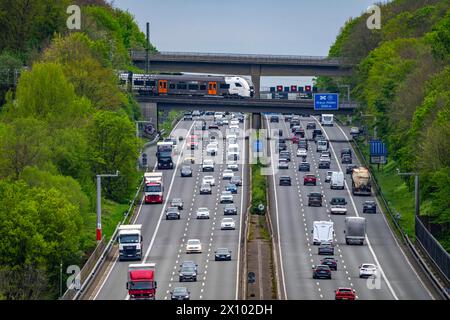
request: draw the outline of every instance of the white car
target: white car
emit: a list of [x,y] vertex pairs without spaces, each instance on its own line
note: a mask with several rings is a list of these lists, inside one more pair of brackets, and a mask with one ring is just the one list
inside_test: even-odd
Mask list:
[[202,247],[201,243],[199,239],[190,239],[187,241],[186,248],[186,253],[201,253],[202,251]]
[[232,193],[229,191],[223,191],[220,197],[220,203],[232,203],[234,202]]
[[207,145],[206,149],[207,155],[209,155],[213,156],[217,154],[218,152],[218,147],[216,143],[211,143]]
[[196,216],[197,219],[208,219],[210,218],[210,214],[209,209],[205,207],[202,207],[197,209]]
[[297,148],[297,154],[296,152],[297,157],[306,157],[307,155],[307,150],[303,148],[299,148],[298,150]]
[[234,124],[236,125],[230,125],[229,128],[232,129],[238,129],[239,131],[239,125],[238,125]]
[[214,161],[210,159],[207,159],[203,160],[202,166],[202,170],[205,171],[214,171]]
[[351,135],[356,135],[360,133],[360,131],[358,127],[351,127],[350,132]]
[[239,127],[239,120],[237,119],[233,119],[230,121],[230,125],[238,125]]
[[234,171],[238,171],[239,169],[239,167],[237,161],[229,161],[227,167],[227,169]]
[[223,179],[226,180],[230,180],[233,176],[234,178],[234,172],[232,170],[228,169],[227,169],[223,171]]
[[221,230],[235,230],[235,222],[233,218],[223,218],[221,222]]
[[212,186],[215,186],[215,178],[213,176],[207,175],[209,176],[204,176],[202,180],[202,184],[208,184]]
[[224,125],[228,125],[229,124],[229,120],[225,118],[224,119],[223,117],[222,122]]
[[364,263],[359,266],[359,274],[360,278],[366,277],[377,276],[377,266],[374,264],[366,263]]
[[331,205],[330,210],[331,214],[347,215],[347,208],[343,205]]
[[319,159],[319,161],[331,161],[330,157],[327,155],[321,155]]

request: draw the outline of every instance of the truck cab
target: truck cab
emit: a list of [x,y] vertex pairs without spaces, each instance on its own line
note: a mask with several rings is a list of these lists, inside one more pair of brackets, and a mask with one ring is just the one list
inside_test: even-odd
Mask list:
[[155,300],[156,295],[157,283],[155,280],[155,275],[156,263],[147,263],[145,264],[130,264],[128,271],[128,280],[126,284],[126,288],[131,300]]
[[172,153],[173,153],[174,148],[173,141],[169,141],[171,142],[158,142],[157,145],[157,151],[156,155],[157,159],[157,163],[158,169],[173,169]]
[[333,114],[322,114],[321,117],[321,124],[324,126],[333,126],[333,118],[334,118]]
[[119,245],[119,260],[135,260],[133,259],[141,260],[142,256],[142,238],[141,231],[142,225],[123,225],[119,226],[118,233],[117,241]]
[[322,243],[333,243],[334,231],[334,223],[331,221],[314,221],[313,224],[312,235],[313,233],[313,244],[315,245],[319,245]]
[[153,203],[162,203],[164,199],[163,194],[164,189],[162,177],[163,177],[162,172],[146,172],[144,175],[144,192],[145,196],[144,201],[146,204]]

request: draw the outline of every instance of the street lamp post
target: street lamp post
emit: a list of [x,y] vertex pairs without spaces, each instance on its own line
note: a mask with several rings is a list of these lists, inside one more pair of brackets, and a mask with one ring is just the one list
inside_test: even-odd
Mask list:
[[96,235],[97,241],[101,241],[102,235],[101,214],[101,178],[104,177],[118,177],[119,175],[119,171],[115,171],[117,172],[114,174],[100,174],[96,175],[97,179],[97,224]]
[[419,217],[420,206],[419,191],[419,174],[414,172],[405,173],[401,173],[399,169],[397,169],[397,174],[401,176],[410,176],[414,175],[415,177],[415,216],[418,217]]

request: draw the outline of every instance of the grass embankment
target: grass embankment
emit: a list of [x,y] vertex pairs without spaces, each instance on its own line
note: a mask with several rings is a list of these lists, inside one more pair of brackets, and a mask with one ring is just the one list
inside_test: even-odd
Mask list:
[[[164,130],[163,137],[165,138],[169,136],[172,130],[174,125],[174,121],[179,119],[183,116],[183,111],[169,111],[168,116],[165,120],[159,127],[160,131]],[[159,119],[160,117],[161,119],[162,115],[160,112]]]

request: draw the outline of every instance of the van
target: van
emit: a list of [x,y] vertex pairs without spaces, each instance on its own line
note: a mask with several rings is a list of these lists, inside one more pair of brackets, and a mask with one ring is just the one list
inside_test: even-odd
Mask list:
[[342,172],[333,172],[331,176],[330,187],[332,189],[344,189],[344,173]]
[[316,150],[317,152],[326,151],[328,150],[328,141],[326,140],[320,140],[317,142],[317,146]]
[[319,245],[323,242],[333,243],[334,231],[334,223],[331,221],[314,221],[313,224],[313,230],[311,231],[313,235],[313,244],[315,245]]

